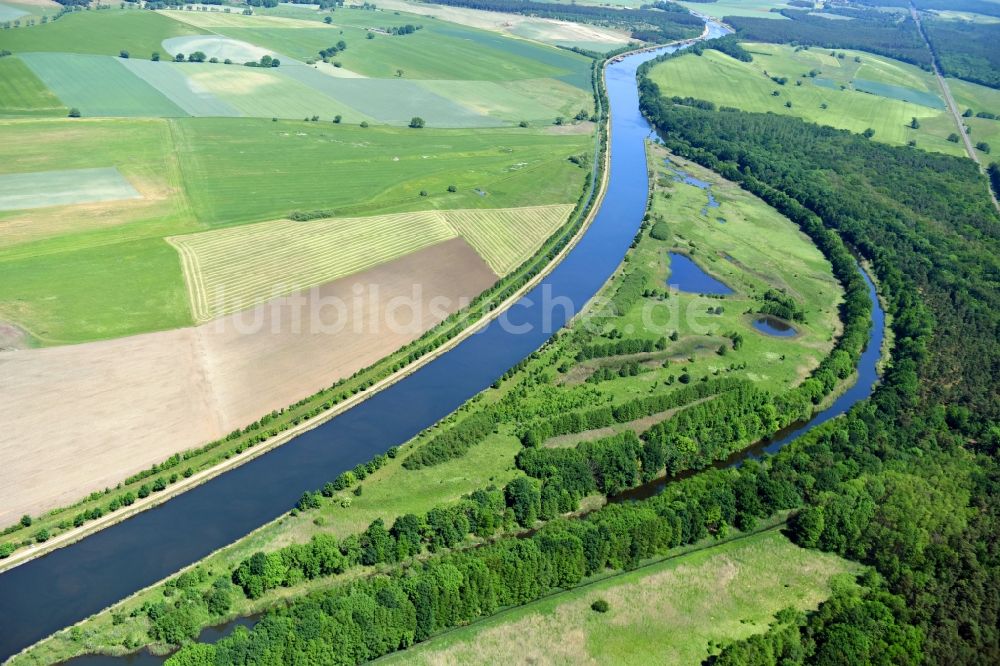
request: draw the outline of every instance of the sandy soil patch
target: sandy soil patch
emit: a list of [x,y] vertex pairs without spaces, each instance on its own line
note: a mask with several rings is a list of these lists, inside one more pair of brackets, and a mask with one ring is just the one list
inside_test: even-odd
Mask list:
[[0,211],[47,207],[61,205],[140,198],[140,195],[115,167],[94,168],[22,173],[0,174]]
[[[299,292],[201,326],[81,345],[0,353],[0,401],[4,424],[0,450],[0,524],[7,525],[24,513],[35,514],[76,500],[90,492],[117,484],[123,478],[181,451],[220,437],[270,411],[288,405],[373,362],[410,341],[494,283],[496,276],[464,239],[452,239],[358,274],[303,292]],[[400,307],[401,299],[412,298],[416,284],[424,296],[416,308]],[[331,305],[337,298],[349,305],[347,315]],[[398,326],[388,325],[393,314]]]
[[0,220],[0,248],[38,239],[123,224],[146,217],[169,215],[169,207],[164,204],[179,193],[173,188],[164,179],[157,177],[143,178],[130,173],[129,181],[140,195],[139,199],[86,203],[35,209],[14,213]]
[[243,41],[220,36],[206,35],[204,36],[189,36],[175,37],[164,40],[162,44],[165,51],[173,56],[181,52],[186,56],[198,51],[205,53],[208,58],[215,57],[221,60],[230,59],[235,63],[242,63],[250,61],[259,61],[264,55],[277,56],[283,59],[279,54]]

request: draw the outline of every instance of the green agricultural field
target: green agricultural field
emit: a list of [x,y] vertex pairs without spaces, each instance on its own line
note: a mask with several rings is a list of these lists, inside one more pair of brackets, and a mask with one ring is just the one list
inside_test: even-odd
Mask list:
[[0,147],[0,174],[116,167],[143,199],[0,212],[0,319],[21,323],[40,344],[79,342],[177,327],[193,323],[179,254],[163,239],[207,229],[283,218],[296,210],[329,210],[331,215],[356,216],[434,209],[501,208],[576,201],[587,172],[566,159],[590,150],[590,135],[560,135],[537,129],[445,130],[373,127],[247,119],[103,120],[83,119],[50,121],[7,121],[2,128],[9,140]]
[[[961,113],[971,108],[974,113],[983,111],[1000,116],[1000,91],[973,83],[957,79],[948,79],[948,85]],[[984,141],[990,145],[992,150],[990,154],[980,153],[980,159],[986,163],[993,161],[1000,161],[1000,120],[973,117],[963,118],[963,122],[970,128],[970,137],[974,145],[979,142]]]
[[[162,94],[189,115],[197,117],[208,116],[234,117],[242,115],[238,110],[216,95],[206,86],[194,82],[194,76],[206,71],[214,72],[220,69],[209,65],[182,63],[156,62],[131,58],[119,61],[130,71]],[[243,69],[230,68],[235,71],[226,74],[243,73]],[[295,114],[296,119],[302,114]]]
[[173,153],[169,125],[163,120],[81,120],[73,121],[8,121],[0,125],[7,140],[0,147],[0,175],[71,169],[116,168],[143,199],[1,212],[0,224],[0,319],[18,322],[31,332],[37,343],[80,342],[190,324],[186,291],[178,255],[161,237],[198,229],[180,189],[180,167]]
[[691,11],[720,19],[727,16],[742,16],[766,18],[771,18],[779,20],[788,20],[776,11],[789,6],[787,0],[721,0],[709,3],[703,3],[685,2],[681,0],[678,4],[685,6]]
[[[690,96],[753,112],[771,112],[796,116],[808,121],[858,132],[871,128],[876,132],[873,139],[899,145],[914,140],[919,148],[956,155],[963,155],[962,147],[945,139],[956,128],[945,110],[932,76],[914,66],[862,52],[842,51],[844,58],[832,57],[829,50],[813,48],[796,51],[793,47],[767,44],[746,44],[755,57],[752,63],[743,63],[717,51],[707,49],[702,56],[687,55],[656,65],[651,75],[666,96]],[[915,116],[922,127],[916,130],[908,126]],[[788,78],[783,86],[768,77]],[[861,88],[882,93],[861,92]],[[908,97],[911,101],[902,101],[899,97]]]
[[68,110],[60,101],[17,56],[0,58],[0,116],[65,116]]
[[149,116],[182,117],[188,114],[157,89],[151,86],[130,71],[119,57],[40,52],[24,54],[20,56],[30,68],[66,106],[78,108],[84,117],[112,116],[117,117],[138,117]]
[[[198,220],[212,227],[287,217],[292,211],[321,209],[339,217],[429,209],[502,208],[576,201],[587,173],[566,158],[590,150],[590,135],[559,135],[535,129],[444,130],[334,125],[330,123],[273,123],[265,120],[204,118],[176,122],[176,149],[184,167],[185,187]],[[252,167],[267,164],[267,173],[255,174]],[[455,194],[446,190],[455,184]]]
[[[263,27],[261,17],[245,17],[254,21],[247,27],[238,27],[238,19],[224,18],[228,24],[213,27],[217,33],[260,46],[302,61],[319,58],[319,51],[344,40],[348,48],[331,59],[340,62],[345,69],[373,78],[396,78],[400,69],[406,79],[447,79],[497,81],[548,78],[561,78],[589,92],[590,88],[590,60],[568,51],[436,20],[427,16],[379,14],[351,9],[340,9],[335,12],[333,25],[328,27],[321,23],[314,23],[315,27],[277,23],[274,27]],[[374,39],[367,39],[369,28],[399,25],[407,23],[423,25],[423,29],[411,35],[395,36],[376,33]],[[175,16],[180,12],[167,12],[166,16]]]
[[57,20],[27,28],[0,31],[0,48],[19,53],[44,51],[117,56],[122,49],[130,52],[131,57],[149,58],[153,51],[162,51],[161,42],[169,37],[200,34],[204,31],[166,17],[156,11],[114,10],[78,12],[66,15]]
[[[341,115],[345,122],[357,123],[373,119],[317,90],[286,75],[286,71],[219,65],[189,65],[182,69],[192,86],[204,91],[236,111],[235,115],[262,118],[300,119],[317,115],[325,122],[329,122],[337,115]],[[185,100],[183,96],[178,99],[179,103]]]
[[504,121],[516,123],[523,120],[542,125],[551,124],[556,117],[573,118],[582,109],[591,114],[593,107],[593,97],[574,85],[551,79],[532,79],[519,81],[420,81],[419,84],[443,97],[475,111]]
[[[698,664],[717,651],[716,645],[766,631],[776,612],[788,607],[811,611],[830,595],[834,585],[851,583],[860,566],[833,555],[802,549],[774,529],[734,541],[710,547],[562,593],[492,617],[468,627],[458,629],[381,660],[389,664],[500,664],[539,663]],[[608,601],[608,613],[597,613],[589,607],[598,598]]]

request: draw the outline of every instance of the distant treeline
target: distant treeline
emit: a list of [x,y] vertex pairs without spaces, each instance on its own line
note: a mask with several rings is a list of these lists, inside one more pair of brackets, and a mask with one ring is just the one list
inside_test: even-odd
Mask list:
[[657,2],[654,9],[622,9],[576,4],[563,4],[548,2],[536,2],[532,0],[440,0],[439,4],[491,11],[520,14],[538,17],[589,23],[629,30],[633,39],[651,42],[663,42],[694,37],[702,32],[704,23],[681,6],[671,2]]
[[907,15],[892,14],[871,10],[854,10],[855,20],[834,20],[812,15],[807,11],[784,9],[781,14],[791,20],[777,20],[753,17],[726,17],[725,21],[735,29],[738,36],[744,40],[821,46],[825,48],[837,48],[863,50],[915,64],[929,70],[931,66],[931,56],[917,29],[915,22]]

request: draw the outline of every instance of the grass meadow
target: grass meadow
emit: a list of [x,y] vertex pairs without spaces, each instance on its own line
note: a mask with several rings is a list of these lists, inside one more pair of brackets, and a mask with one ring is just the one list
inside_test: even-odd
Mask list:
[[[717,51],[707,49],[702,56],[688,55],[669,60],[656,66],[650,74],[666,96],[690,96],[753,112],[771,112],[796,116],[808,121],[857,132],[873,128],[875,140],[898,145],[914,140],[919,148],[956,155],[964,154],[961,145],[945,140],[956,128],[945,110],[932,75],[914,66],[863,52],[843,51],[845,58],[830,56],[830,50],[813,48],[796,51],[793,47],[767,44],[746,44],[755,57],[752,63],[743,63]],[[917,117],[921,126],[916,130],[908,127],[913,117]],[[769,77],[787,77],[787,83],[781,86]],[[923,100],[924,104],[897,99],[902,96]],[[861,92],[860,87],[882,93]],[[817,72],[815,77],[803,76],[812,71]]]
[[[860,566],[833,555],[800,548],[774,529],[717,545],[709,545],[653,565],[564,592],[450,632],[379,661],[388,664],[698,664],[718,651],[718,645],[766,631],[776,612],[785,608],[812,610],[831,594],[833,584],[849,584]],[[589,606],[599,598],[610,604],[607,613],[596,613]]]
[[[211,227],[287,217],[293,211],[325,210],[332,216],[351,216],[430,209],[501,208],[576,201],[587,173],[566,159],[589,149],[592,139],[587,135],[559,135],[536,129],[450,130],[337,126],[330,123],[279,122],[251,119],[205,119],[175,122],[177,152],[184,167],[185,187],[198,220]],[[447,192],[449,185],[456,185],[456,192]]]
[[[1000,91],[973,83],[957,79],[948,79],[948,85],[961,113],[970,108],[975,112],[983,111],[1000,116]],[[963,122],[970,128],[970,137],[974,145],[980,141],[984,141],[990,144],[992,150],[990,154],[979,151],[980,159],[987,164],[992,161],[1000,161],[1000,120],[973,117],[963,118]]]
[[0,117],[7,116],[65,116],[69,110],[22,61],[15,57],[0,58]]
[[69,14],[43,25],[0,31],[0,49],[6,49],[16,53],[43,52],[54,52],[118,56],[121,49],[127,50],[132,57],[149,58],[153,51],[162,51],[161,42],[171,37],[202,34],[206,31],[171,19],[158,12],[131,10],[108,10],[104,11],[83,11]]

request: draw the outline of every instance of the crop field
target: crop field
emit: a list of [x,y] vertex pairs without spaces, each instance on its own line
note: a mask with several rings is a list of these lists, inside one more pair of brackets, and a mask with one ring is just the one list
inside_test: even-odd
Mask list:
[[572,204],[493,210],[462,210],[441,212],[446,221],[473,246],[498,275],[505,275],[529,258],[552,233],[566,222],[573,208]]
[[[789,607],[810,611],[830,595],[833,584],[849,584],[860,566],[836,556],[795,546],[776,529],[688,554],[538,601],[455,631],[384,659],[388,664],[519,664],[527,662],[543,664],[699,664],[717,650],[712,646],[766,631],[776,612]],[[594,612],[589,605],[600,597],[611,606],[606,614]]]
[[5,57],[0,60],[0,116],[12,115],[25,116],[42,116],[51,115],[64,116],[68,110],[45,86],[23,62],[16,57]]
[[[211,28],[219,34],[256,45],[302,61],[319,58],[318,52],[344,39],[349,47],[334,58],[347,69],[374,78],[396,78],[400,69],[406,79],[450,79],[495,81],[546,78],[559,78],[590,91],[590,60],[575,53],[523,40],[511,39],[494,33],[443,22],[430,17],[402,16],[351,9],[337,9],[332,26],[326,26],[317,19],[310,27],[281,25],[262,27],[260,17],[244,17],[256,20],[241,28],[238,17],[226,18],[227,25]],[[375,39],[366,39],[369,28],[399,25],[418,22],[424,27],[415,33],[403,36],[376,34]],[[182,12],[167,12],[165,16],[172,17]]]
[[286,218],[294,210],[324,210],[342,218],[421,210],[519,207],[576,201],[586,173],[566,158],[588,150],[590,139],[587,135],[558,135],[535,129],[447,130],[372,127],[246,119],[84,119],[52,121],[32,120],[4,121],[3,130],[10,139],[0,147],[0,174],[115,167],[143,197],[139,199],[0,212],[0,320],[16,322],[29,331],[35,344],[79,342],[189,325],[193,320],[179,254],[163,239],[219,227]]
[[142,198],[115,167],[105,168],[82,169],[0,175],[0,211],[14,210],[72,204]]
[[525,260],[567,219],[572,204],[496,210],[427,211],[355,218],[339,218],[305,221],[280,220],[167,238],[180,252],[189,288],[195,321],[202,322],[256,305],[272,298],[328,282],[392,260],[419,249],[461,235],[475,248],[497,275],[504,275]]
[[[162,94],[189,115],[197,117],[210,116],[233,117],[242,115],[238,110],[198,83],[185,73],[196,74],[206,71],[201,64],[190,65],[183,63],[166,63],[135,59],[119,60],[131,72]],[[216,67],[208,71],[217,71]]]
[[272,298],[321,284],[391,260],[432,244],[454,237],[455,233],[438,213],[429,211],[358,218],[341,218],[303,222],[284,220],[228,228],[168,239],[181,255],[191,294],[192,307],[196,321],[201,322],[253,306]]
[[[919,148],[956,155],[963,155],[961,145],[945,140],[955,128],[943,105],[932,76],[914,66],[862,52],[843,51],[845,58],[831,57],[829,50],[813,48],[796,52],[792,47],[766,44],[747,44],[755,59],[750,63],[743,63],[717,51],[707,49],[702,57],[688,56],[672,59],[655,67],[652,76],[666,96],[690,96],[753,112],[771,112],[796,116],[808,121],[861,133],[869,127],[875,131],[874,140],[898,145],[914,140]],[[768,77],[786,77],[788,82],[781,85]],[[915,116],[921,127],[914,130],[908,126]]]
[[681,0],[678,4],[685,6],[691,11],[721,19],[727,16],[743,16],[765,18],[772,18],[778,20],[788,20],[776,11],[789,6],[787,0],[720,0],[709,3],[703,3],[685,2]]
[[[210,95],[235,111],[233,115],[266,118],[300,119],[318,114],[327,123],[336,115],[342,115],[346,122],[360,122],[369,118],[350,107],[273,69],[230,67],[222,65],[188,65],[181,68],[190,86]],[[182,103],[187,94],[181,89],[177,102]]]
[[[298,81],[344,105],[352,107],[358,112],[381,123],[405,125],[415,116],[423,117],[429,126],[444,127],[481,127],[501,124],[476,110],[467,108],[421,85],[422,82],[396,79],[352,78],[335,78],[303,64],[282,68],[282,76]],[[469,82],[459,81],[460,86]]]
[[150,116],[181,117],[187,114],[163,94],[132,73],[118,57],[41,52],[24,54],[20,56],[28,66],[66,106],[78,108],[85,117],[107,116],[130,117]]
[[43,51],[117,56],[120,50],[128,50],[133,57],[148,58],[153,51],[162,51],[161,42],[169,37],[202,34],[202,30],[168,18],[157,12],[132,10],[74,12],[44,25],[38,25],[28,29],[0,30],[0,49],[6,49],[16,53],[25,53]]
[[[176,122],[177,150],[184,168],[186,189],[199,222],[212,227],[287,217],[293,211],[323,210],[342,217],[429,209],[504,208],[576,201],[586,172],[566,159],[588,149],[591,138],[585,135],[557,135],[534,129],[451,130],[336,126],[330,123],[279,123],[250,119],[229,120],[205,118]],[[232,173],[246,173],[249,165],[267,165],[267,171],[245,178],[231,178]],[[449,185],[456,185],[456,192],[447,192]]]
[[36,344],[77,342],[190,324],[190,316],[183,276],[177,254],[161,237],[197,229],[180,186],[181,176],[166,120],[94,120],[82,119],[78,121],[7,121],[1,128],[8,139],[0,147],[0,174],[13,174],[45,171],[115,167],[144,198],[132,200],[0,212],[0,319],[17,322],[29,331]]
[[532,79],[516,81],[419,81],[420,85],[446,98],[484,115],[510,122],[525,120],[540,125],[551,124],[556,117],[572,118],[582,109],[592,112],[593,98],[576,86],[553,79]]
[[[971,108],[974,114],[983,111],[1000,116],[1000,91],[973,83],[957,79],[947,79],[948,85],[961,113]],[[990,145],[992,150],[990,154],[979,152],[980,159],[985,163],[993,161],[1000,161],[1000,120],[980,118],[974,116],[961,119],[970,128],[970,137],[974,145],[979,142],[984,141]]]

